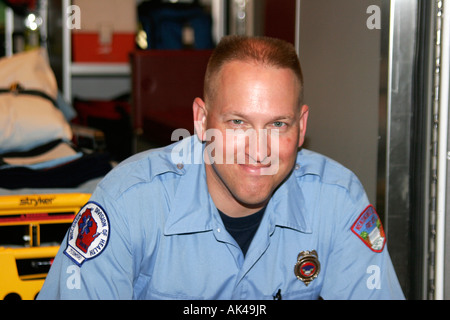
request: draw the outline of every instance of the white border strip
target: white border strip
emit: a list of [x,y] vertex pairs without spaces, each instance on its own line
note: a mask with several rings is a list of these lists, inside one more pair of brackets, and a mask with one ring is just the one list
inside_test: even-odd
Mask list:
[[436,250],[435,263],[436,267],[435,274],[435,299],[440,300],[444,299],[444,284],[445,240],[445,219],[447,175],[448,131],[449,86],[449,81],[450,65],[449,61],[450,45],[450,0],[443,0],[442,30],[441,39],[441,59],[440,78],[439,101],[439,132],[438,151],[437,184],[437,206],[436,229]]

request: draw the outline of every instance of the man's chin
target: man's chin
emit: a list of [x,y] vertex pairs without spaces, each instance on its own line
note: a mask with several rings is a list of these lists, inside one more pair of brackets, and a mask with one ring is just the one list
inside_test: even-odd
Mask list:
[[260,209],[267,205],[268,202],[270,198],[270,195],[264,196],[260,194],[257,195],[247,194],[245,198],[244,197],[236,198],[239,203],[244,207],[250,209],[256,209],[254,210]]

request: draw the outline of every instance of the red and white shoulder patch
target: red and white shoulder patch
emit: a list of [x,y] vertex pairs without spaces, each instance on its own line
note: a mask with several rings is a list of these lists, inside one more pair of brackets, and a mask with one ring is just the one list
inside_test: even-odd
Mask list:
[[375,209],[372,205],[369,205],[359,216],[351,227],[351,231],[359,237],[372,251],[377,252],[382,252],[384,248],[386,242],[386,238],[382,224],[380,219]]
[[100,205],[94,202],[88,202],[80,211],[75,218],[69,231],[67,241],[67,246],[64,253],[80,267],[87,260],[92,259],[99,255],[106,248],[108,241],[110,232],[109,221],[106,213]]

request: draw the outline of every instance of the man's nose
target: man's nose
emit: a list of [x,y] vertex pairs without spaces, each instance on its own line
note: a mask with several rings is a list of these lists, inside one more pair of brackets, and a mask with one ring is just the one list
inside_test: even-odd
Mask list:
[[249,135],[248,133],[248,138],[246,142],[246,152],[249,158],[249,164],[269,164],[268,161],[271,154],[271,140],[269,130],[265,129],[259,129],[257,130],[253,130]]

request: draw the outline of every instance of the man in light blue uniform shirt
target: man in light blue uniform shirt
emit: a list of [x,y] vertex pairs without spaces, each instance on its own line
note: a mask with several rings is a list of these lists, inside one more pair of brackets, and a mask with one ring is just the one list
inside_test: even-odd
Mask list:
[[223,38],[212,55],[205,78],[205,100],[195,98],[193,108],[196,134],[164,148],[138,154],[125,161],[109,173],[98,186],[89,202],[78,214],[66,236],[38,298],[43,299],[381,299],[400,299],[404,298],[388,253],[383,227],[374,207],[370,205],[362,186],[354,174],[332,160],[305,149],[298,150],[304,142],[309,107],[302,104],[303,79],[295,50],[291,45],[276,39],[231,36]]

